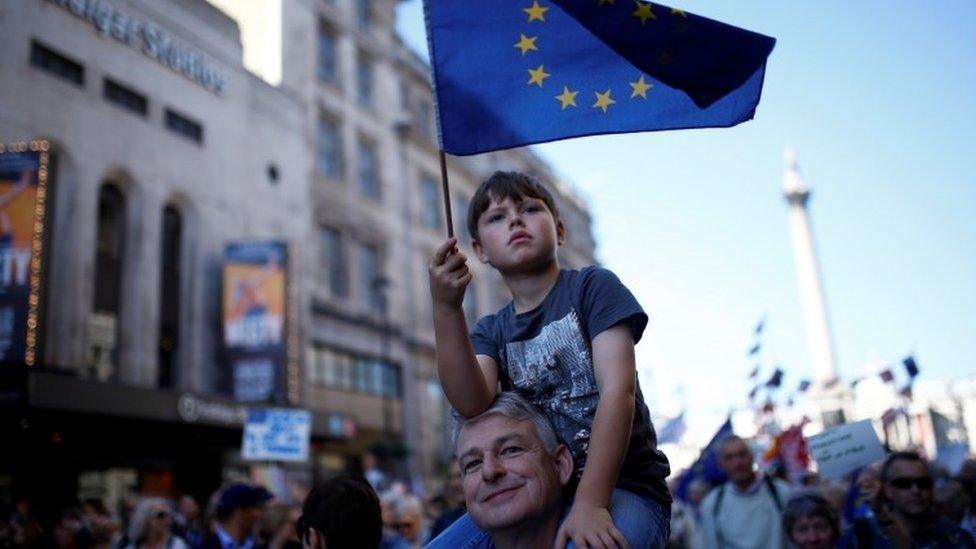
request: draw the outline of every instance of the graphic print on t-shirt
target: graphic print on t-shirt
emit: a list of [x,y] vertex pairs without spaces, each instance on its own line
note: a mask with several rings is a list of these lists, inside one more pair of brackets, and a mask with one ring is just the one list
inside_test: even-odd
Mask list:
[[583,467],[590,435],[590,428],[599,398],[589,347],[582,334],[578,316],[575,310],[571,310],[566,316],[543,327],[537,336],[532,339],[507,343],[505,350],[508,374],[512,384],[517,390],[536,405],[546,411],[562,441],[567,444],[573,456],[577,470]]

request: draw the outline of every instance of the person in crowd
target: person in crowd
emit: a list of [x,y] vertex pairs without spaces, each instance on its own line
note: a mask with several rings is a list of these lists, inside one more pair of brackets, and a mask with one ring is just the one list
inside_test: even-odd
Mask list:
[[310,491],[303,503],[301,517],[297,520],[296,529],[303,546],[308,549],[346,549],[375,548],[380,546],[382,535],[382,519],[379,499],[367,480],[357,477],[341,476],[329,480]]
[[8,539],[12,541],[12,545],[19,547],[38,547],[44,543],[44,530],[39,520],[34,516],[33,507],[30,501],[25,498],[16,498],[13,509],[9,517],[8,525]]
[[933,493],[933,510],[935,514],[944,518],[950,522],[957,525],[961,525],[964,518],[969,507],[969,497],[961,483],[954,480],[947,480],[943,479],[935,483]]
[[933,513],[933,478],[927,462],[914,452],[894,452],[886,458],[881,468],[878,486],[872,484],[862,485],[863,497],[870,507],[871,514],[856,519],[842,537],[839,545],[843,548],[876,548],[905,547],[976,549],[976,544],[971,536],[958,526]]
[[174,532],[185,540],[192,546],[199,546],[202,542],[205,530],[203,526],[201,508],[198,502],[193,496],[186,494],[178,498],[177,503],[177,509],[173,518]]
[[429,537],[433,539],[462,516],[466,511],[463,494],[461,488],[461,474],[457,462],[452,460],[449,466],[449,470],[442,494],[445,504],[445,509],[435,518],[430,530]]
[[259,524],[258,533],[258,549],[299,549],[301,544],[296,534],[295,524],[301,513],[299,509],[293,506],[282,503],[272,503],[266,510]]
[[[454,447],[461,474],[461,485],[468,512],[458,520],[464,528],[449,528],[428,545],[428,549],[449,549],[464,547],[470,549],[551,548],[556,537],[560,519],[568,500],[566,492],[573,474],[572,456],[567,447],[560,443],[553,426],[545,415],[516,393],[501,392],[485,412],[471,418],[457,417],[454,433]],[[472,540],[466,533],[470,528],[465,522],[474,523],[480,530],[480,535]],[[616,543],[609,537],[606,543]]]
[[783,509],[782,526],[790,543],[798,549],[834,549],[840,536],[840,522],[837,508],[821,495],[812,490],[792,495]]
[[963,464],[956,478],[964,488],[968,496],[969,506],[961,522],[961,526],[976,539],[976,460],[972,459],[968,459]]
[[156,497],[145,497],[137,505],[129,523],[126,549],[188,549],[188,544],[181,538],[172,534],[172,513],[166,500]]
[[203,549],[252,549],[255,545],[255,530],[261,519],[268,501],[272,499],[272,495],[262,487],[243,484],[233,484],[222,491],[216,502],[214,532],[204,538],[200,546]]
[[396,531],[410,549],[421,548],[424,531],[422,503],[415,495],[405,494],[396,500],[393,506],[393,518]]
[[648,320],[638,301],[614,273],[602,268],[560,269],[557,251],[567,234],[552,196],[537,180],[518,172],[496,172],[481,184],[472,199],[466,223],[477,259],[497,270],[511,292],[514,300],[496,313],[482,318],[469,334],[463,303],[465,291],[472,279],[465,255],[457,249],[457,238],[448,239],[434,253],[428,267],[433,312],[438,374],[448,402],[462,415],[473,418],[489,408],[499,388],[521,392],[548,415],[573,455],[578,482],[572,506],[560,528],[557,549],[572,541],[577,545],[598,544],[604,539],[626,539],[634,546],[662,547],[667,540],[671,499],[665,481],[671,471],[667,459],[657,447],[656,435],[635,372],[634,346],[642,336]]
[[682,476],[676,475],[669,483],[669,489],[671,490],[673,499],[671,512],[670,535],[667,545],[668,549],[696,549],[701,546],[701,542],[696,509],[690,503],[680,500],[675,492]]
[[385,492],[390,486],[390,481],[387,475],[379,466],[379,461],[376,455],[371,452],[365,452],[361,460],[364,478],[368,481],[374,491],[378,494]]
[[782,508],[790,494],[789,484],[756,472],[753,454],[746,441],[734,434],[722,440],[719,446],[719,465],[729,478],[727,482],[713,489],[705,498],[701,507],[703,547],[711,548],[740,547],[778,549],[785,546],[785,537],[781,519]]

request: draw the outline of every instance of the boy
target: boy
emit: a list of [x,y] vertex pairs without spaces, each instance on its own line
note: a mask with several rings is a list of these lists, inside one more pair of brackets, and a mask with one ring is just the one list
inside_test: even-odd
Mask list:
[[551,194],[535,180],[521,173],[497,172],[480,185],[468,209],[468,228],[477,258],[499,271],[514,300],[497,313],[481,319],[469,336],[462,307],[464,292],[472,277],[463,254],[456,250],[456,239],[450,239],[437,250],[429,265],[438,372],[446,397],[457,412],[466,417],[478,415],[490,406],[500,383],[503,390],[517,390],[546,413],[573,454],[578,482],[574,501],[556,537],[557,549],[571,541],[579,547],[625,546],[624,539],[633,547],[665,546],[671,499],[664,481],[670,470],[665,456],[656,449],[656,437],[636,378],[634,350],[648,319],[632,295],[609,270],[591,267],[577,271],[560,269],[556,253],[566,234]]

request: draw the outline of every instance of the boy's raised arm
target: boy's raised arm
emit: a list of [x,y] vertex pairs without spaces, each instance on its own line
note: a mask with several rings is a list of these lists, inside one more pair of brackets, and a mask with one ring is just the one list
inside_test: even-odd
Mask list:
[[432,302],[438,375],[447,398],[453,408],[466,417],[471,417],[481,413],[489,407],[494,397],[497,383],[497,366],[490,357],[475,357],[462,305],[465,291],[472,278],[464,254],[456,250],[457,238],[450,238],[436,250],[428,267]]

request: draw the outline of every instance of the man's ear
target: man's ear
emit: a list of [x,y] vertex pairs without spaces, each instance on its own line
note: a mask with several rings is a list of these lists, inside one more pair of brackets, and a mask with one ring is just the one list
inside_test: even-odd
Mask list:
[[572,476],[574,465],[573,458],[568,448],[563,444],[558,444],[553,455],[558,476],[562,486],[566,486]]
[[485,264],[490,263],[484,249],[480,243],[477,239],[472,239],[471,243],[473,250],[477,256],[480,261]]
[[313,549],[327,549],[324,537],[314,528],[310,528],[308,533],[309,537],[309,546]]

